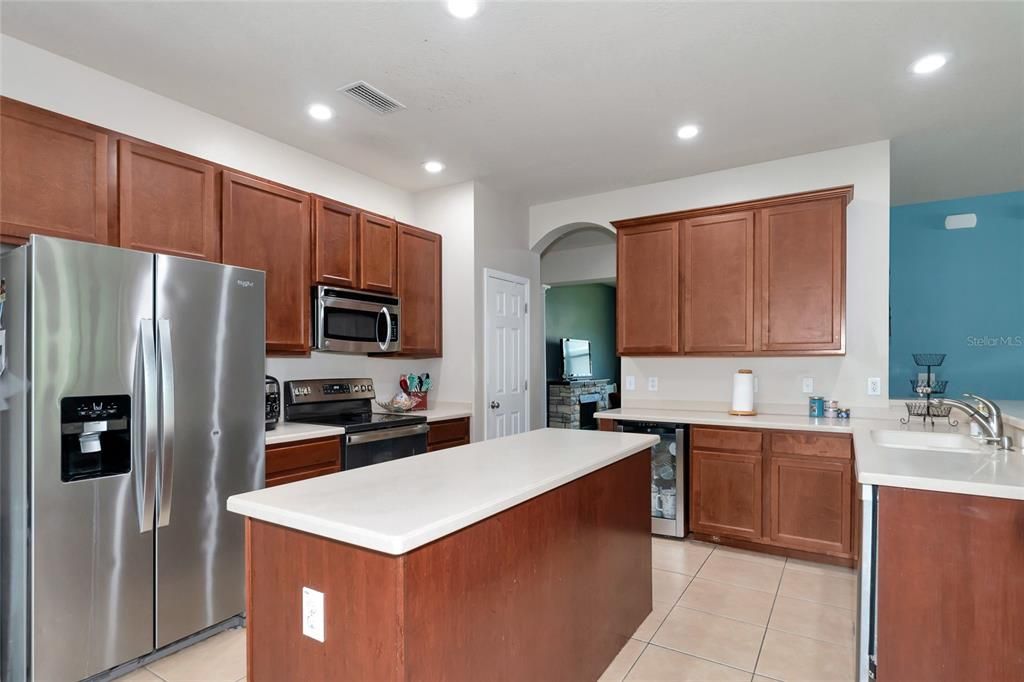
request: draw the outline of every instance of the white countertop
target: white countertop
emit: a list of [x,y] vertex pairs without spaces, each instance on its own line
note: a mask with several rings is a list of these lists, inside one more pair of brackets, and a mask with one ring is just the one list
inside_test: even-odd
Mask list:
[[[848,420],[814,419],[799,415],[763,414],[752,417],[736,417],[721,411],[679,410],[643,408],[623,408],[596,413],[597,418],[622,420],[674,422],[687,424],[847,433],[852,433],[858,484],[879,485],[1024,500],[1024,454],[1021,450],[1022,443],[1015,443],[1016,451],[1007,453],[988,447],[977,453],[930,451],[883,447],[876,444],[871,432],[875,430],[897,430],[924,431],[920,421],[906,425],[900,424],[896,411],[891,418],[853,418]],[[1005,426],[1024,427],[1024,401],[1001,401]],[[935,431],[969,432],[968,419],[959,414],[959,428],[952,429],[942,420],[936,420]]]
[[265,433],[265,445],[270,445],[341,435],[345,433],[345,429],[341,427],[328,426],[293,422],[280,421],[275,429]]
[[[423,416],[427,418],[428,423],[433,422],[465,417],[472,417],[472,405],[468,403],[438,403],[426,410],[417,410],[408,414]],[[382,413],[387,413],[382,409],[375,407],[373,412]]]
[[230,511],[275,524],[394,555],[403,554],[656,444],[658,437],[649,435],[554,429],[541,429],[513,436],[466,445],[233,496],[226,503]]

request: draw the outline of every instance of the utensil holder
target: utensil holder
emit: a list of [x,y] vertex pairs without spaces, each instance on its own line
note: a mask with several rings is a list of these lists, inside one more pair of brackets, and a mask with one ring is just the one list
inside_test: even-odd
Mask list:
[[410,391],[408,394],[413,401],[413,404],[411,408],[412,411],[428,409],[428,392],[424,391]]

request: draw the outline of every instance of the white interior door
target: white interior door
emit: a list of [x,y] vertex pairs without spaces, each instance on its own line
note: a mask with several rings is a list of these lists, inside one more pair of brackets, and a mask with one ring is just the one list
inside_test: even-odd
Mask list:
[[528,352],[529,326],[528,304],[529,296],[529,280],[516,276],[485,269],[485,348],[484,352],[486,428],[485,439],[496,438],[529,430],[528,372],[529,362]]

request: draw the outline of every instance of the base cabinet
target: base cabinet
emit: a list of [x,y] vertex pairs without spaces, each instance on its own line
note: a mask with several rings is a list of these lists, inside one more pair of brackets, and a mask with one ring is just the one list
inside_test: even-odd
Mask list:
[[337,437],[286,443],[267,446],[265,467],[266,487],[271,487],[341,471],[341,444]]
[[775,545],[801,550],[837,554],[850,554],[852,550],[852,462],[844,461],[771,455],[769,459],[770,479],[769,539]]
[[691,530],[709,534],[751,539],[760,539],[762,535],[762,458],[760,454],[717,452],[694,450],[691,456]]
[[464,417],[430,423],[430,430],[428,434],[428,452],[469,444],[470,440],[470,417]]

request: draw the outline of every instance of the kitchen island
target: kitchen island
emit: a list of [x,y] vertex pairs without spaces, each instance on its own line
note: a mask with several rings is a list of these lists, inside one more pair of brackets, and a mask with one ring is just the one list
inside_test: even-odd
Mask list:
[[[650,448],[658,439],[648,435],[543,429],[234,496],[227,501],[229,510],[246,516],[248,607],[247,675],[250,682],[341,679],[378,680],[445,679],[571,680],[597,679],[652,609],[649,504]],[[323,593],[322,627],[303,620],[303,587]],[[314,637],[303,635],[303,627],[313,625]]]

